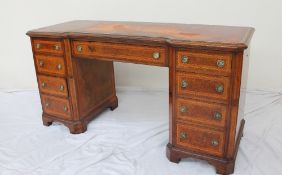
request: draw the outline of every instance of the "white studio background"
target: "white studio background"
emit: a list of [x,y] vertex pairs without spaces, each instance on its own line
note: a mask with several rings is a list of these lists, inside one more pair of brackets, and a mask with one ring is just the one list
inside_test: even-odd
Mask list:
[[[281,43],[282,37],[282,0],[276,0],[181,0],[143,0],[141,1],[133,0],[46,0],[42,1],[38,0],[0,0],[0,89],[35,89],[37,88],[34,68],[29,38],[25,34],[28,30],[76,19],[99,20],[126,21],[166,22],[181,23],[192,23],[224,25],[245,26],[251,26],[257,29],[252,40],[248,87],[250,89],[258,89],[282,91],[282,47]],[[168,69],[166,68],[120,63],[115,63],[116,83],[118,87],[136,87],[148,89],[168,89]]]

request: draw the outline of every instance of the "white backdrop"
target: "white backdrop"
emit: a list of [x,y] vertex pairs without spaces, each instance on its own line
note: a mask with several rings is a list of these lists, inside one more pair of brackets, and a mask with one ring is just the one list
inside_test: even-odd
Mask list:
[[[32,56],[29,39],[25,34],[28,30],[70,20],[80,19],[105,20],[134,21],[188,23],[215,24],[222,25],[249,26],[257,28],[252,41],[250,68],[248,86],[249,89],[265,89],[278,91],[282,91],[282,60],[281,51],[282,47],[281,43],[282,37],[282,0],[228,0],[169,0],[144,0],[140,1],[134,0],[85,0],[81,1],[77,0],[46,0],[42,1],[38,0],[12,0],[6,1],[2,0],[0,6],[0,89],[32,89],[36,88],[35,70],[33,65]],[[150,89],[163,89],[168,87],[168,69],[164,68],[130,64],[115,63],[116,80],[117,86],[136,87]]]

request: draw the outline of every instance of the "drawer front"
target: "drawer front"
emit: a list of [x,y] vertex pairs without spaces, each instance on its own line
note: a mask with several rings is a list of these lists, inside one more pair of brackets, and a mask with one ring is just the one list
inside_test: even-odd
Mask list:
[[68,96],[68,92],[66,80],[64,78],[52,77],[48,76],[38,75],[38,80],[40,91],[43,93],[45,93],[53,95],[57,95],[66,97]]
[[194,100],[178,98],[177,100],[176,98],[176,111],[177,119],[206,125],[212,125],[218,127],[225,127],[226,121],[227,112],[227,108],[225,105],[221,105],[212,103],[202,102]]
[[33,47],[35,52],[50,53],[62,55],[64,53],[63,44],[61,41],[57,40],[44,40],[34,39],[33,42]]
[[59,118],[68,120],[71,119],[71,115],[70,106],[68,99],[61,98],[45,95],[41,95],[42,101],[43,111],[48,114]]
[[63,57],[49,56],[40,55],[36,55],[35,58],[35,62],[37,69],[39,73],[44,73],[58,75],[65,75],[66,71],[64,59]]
[[224,153],[224,145],[225,137],[223,132],[215,131],[207,129],[196,127],[189,126],[182,124],[177,124],[176,144],[186,149],[190,149],[190,150],[204,153],[216,156],[218,156],[222,157]]
[[166,64],[166,55],[165,48],[161,47],[154,47],[134,45],[120,44],[113,43],[95,42],[89,42],[73,41],[73,44],[72,51],[75,56],[84,57],[96,57],[124,61],[136,63],[151,64],[153,64],[161,66],[165,66]]
[[221,100],[227,100],[229,96],[229,78],[225,77],[215,77],[203,75],[199,75],[190,73],[183,73],[177,72],[176,75],[176,85],[177,93],[181,95],[194,96],[198,97],[214,99]]
[[176,66],[178,69],[184,68],[182,69],[186,69],[190,71],[195,71],[204,73],[208,73],[222,75],[230,75],[231,71],[231,64],[232,54],[226,53],[203,52],[188,51],[178,51],[177,53]]

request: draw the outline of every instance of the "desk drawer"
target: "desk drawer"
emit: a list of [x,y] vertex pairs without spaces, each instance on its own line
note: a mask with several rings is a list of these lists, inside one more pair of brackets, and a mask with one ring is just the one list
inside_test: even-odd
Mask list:
[[51,56],[39,55],[35,55],[35,62],[37,69],[39,73],[44,73],[58,75],[65,75],[66,70],[65,65],[64,58],[62,57]]
[[197,151],[205,153],[216,156],[223,156],[224,152],[224,148],[225,136],[223,132],[211,130],[194,126],[189,126],[182,124],[178,123],[177,125],[176,144],[185,149],[189,149],[193,151]]
[[52,77],[48,76],[38,75],[38,80],[40,91],[43,93],[45,93],[53,95],[57,95],[66,97],[68,96],[68,92],[66,80],[63,78]]
[[72,46],[72,52],[75,56],[82,57],[93,57],[118,60],[120,61],[124,61],[136,63],[151,64],[155,65],[164,66],[166,65],[166,55],[165,48],[161,47],[155,47],[136,45],[120,44],[114,43],[96,42],[92,42],[84,41],[86,42],[77,41],[73,41]]
[[227,106],[213,103],[201,102],[202,101],[187,99],[177,98],[176,101],[176,115],[178,120],[180,120],[198,123],[199,124],[210,125],[224,128],[226,123],[227,110]]
[[34,39],[33,42],[33,47],[35,52],[48,53],[50,53],[62,55],[64,52],[63,47],[63,43],[59,40],[48,40]]
[[219,100],[227,100],[229,96],[229,78],[225,77],[219,77],[195,74],[191,73],[185,73],[177,72],[176,75],[176,86],[177,94],[181,95],[194,96],[198,97],[214,99]]
[[67,120],[71,119],[71,115],[70,106],[68,99],[61,98],[45,95],[41,95],[41,97],[43,109],[44,112],[50,115],[52,115],[56,117],[58,117],[62,119],[67,119]]
[[230,75],[231,71],[231,64],[232,54],[228,53],[207,52],[186,51],[178,51],[177,53],[176,66],[178,69],[186,69],[190,71],[195,71],[199,72],[206,73],[221,75]]

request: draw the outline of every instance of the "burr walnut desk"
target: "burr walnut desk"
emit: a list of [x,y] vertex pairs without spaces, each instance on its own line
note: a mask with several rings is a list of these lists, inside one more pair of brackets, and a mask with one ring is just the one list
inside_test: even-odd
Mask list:
[[181,158],[192,157],[206,160],[216,167],[217,173],[226,174],[233,173],[235,161],[244,125],[243,114],[245,95],[240,89],[246,86],[248,63],[248,52],[247,48],[253,33],[255,29],[247,27],[236,27],[200,25],[125,22],[85,21],[73,21],[30,31],[26,34],[31,37],[31,41],[38,83],[43,111],[42,119],[44,125],[49,126],[54,121],[61,122],[69,128],[71,133],[79,134],[86,131],[88,122],[108,107],[113,111],[118,105],[115,88],[113,61],[117,61],[167,67],[169,68],[169,142],[167,146],[167,158],[173,162],[179,162]]

